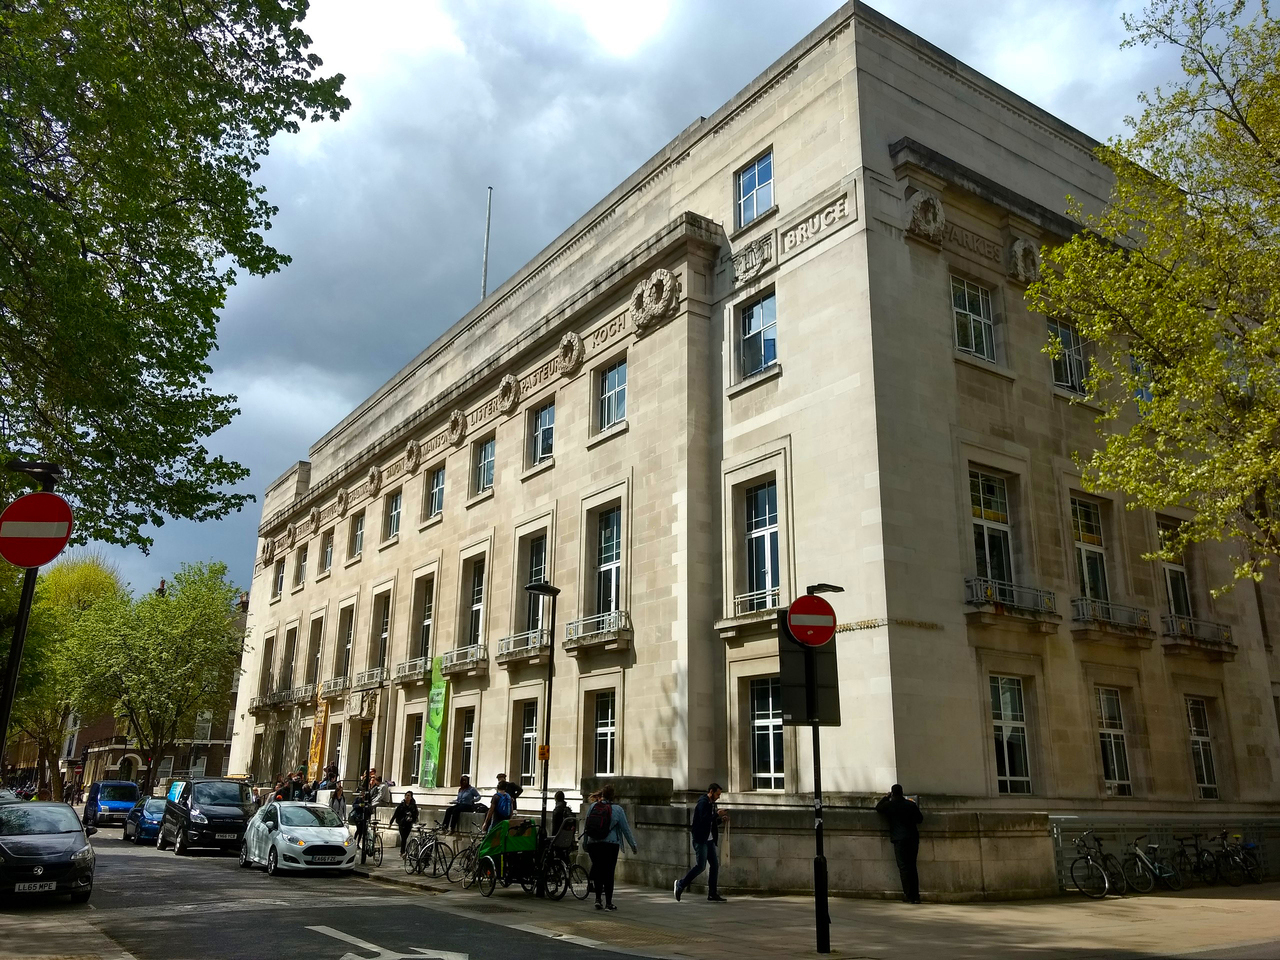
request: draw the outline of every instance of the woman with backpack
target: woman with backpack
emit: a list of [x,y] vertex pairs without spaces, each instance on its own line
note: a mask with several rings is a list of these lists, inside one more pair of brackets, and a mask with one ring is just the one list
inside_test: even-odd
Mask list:
[[584,843],[592,864],[590,880],[596,896],[595,909],[617,910],[613,901],[614,879],[618,857],[624,838],[635,854],[638,849],[623,808],[617,802],[613,786],[607,783],[600,792],[590,797],[592,804],[588,812],[584,828]]
[[390,818],[391,822],[397,826],[400,834],[400,843],[401,859],[406,855],[408,838],[414,826],[418,822],[419,813],[415,799],[411,791],[407,791],[403,799],[395,808]]

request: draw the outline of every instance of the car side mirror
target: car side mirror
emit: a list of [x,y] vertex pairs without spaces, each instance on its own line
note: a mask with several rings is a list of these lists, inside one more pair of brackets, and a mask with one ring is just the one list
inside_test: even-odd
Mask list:
[[84,832],[86,837],[90,837],[96,834],[98,831],[97,827],[92,826],[84,827]]

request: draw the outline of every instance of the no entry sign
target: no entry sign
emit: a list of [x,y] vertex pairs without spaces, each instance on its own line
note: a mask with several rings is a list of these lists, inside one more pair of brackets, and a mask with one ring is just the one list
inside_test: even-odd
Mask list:
[[792,602],[787,611],[787,626],[791,634],[798,642],[810,646],[821,646],[833,638],[837,624],[834,608],[818,595],[803,595]]
[[38,492],[23,496],[8,506],[0,515],[0,557],[16,567],[31,568],[42,566],[57,557],[66,546],[72,531],[72,512],[68,503],[60,496],[46,492]]

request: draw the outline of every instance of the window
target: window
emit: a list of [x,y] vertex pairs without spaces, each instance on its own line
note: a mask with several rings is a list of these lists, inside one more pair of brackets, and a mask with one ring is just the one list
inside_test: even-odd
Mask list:
[[365,513],[361,511],[353,516],[350,525],[348,558],[356,558],[362,554],[363,546],[365,519]]
[[1022,682],[1020,678],[994,676],[989,677],[998,789],[1000,794],[1028,795],[1032,792]]
[[1150,366],[1131,355],[1129,360],[1131,373],[1133,378],[1133,396],[1140,415],[1144,415],[1154,398],[1153,391],[1153,377]]
[[462,717],[460,725],[460,751],[459,776],[463,774],[473,777],[474,773],[473,767],[475,723],[475,708],[469,708],[462,711]]
[[[528,583],[540,583],[546,581],[546,563],[547,539],[545,534],[537,534],[528,540]],[[543,599],[540,595],[526,592],[527,603],[526,618],[526,630],[541,630],[543,623]]]
[[745,493],[746,552],[745,557],[747,594],[739,606],[739,612],[763,610],[779,606],[779,543],[776,480],[771,480],[750,488]]
[[311,684],[318,683],[321,663],[323,628],[324,622],[322,618],[317,618],[311,621],[310,628],[306,666],[305,682]]
[[390,627],[391,594],[387,592],[381,594],[374,598],[373,608],[374,612],[373,623],[373,645],[376,656],[369,667],[385,667],[387,663]]
[[197,712],[193,733],[193,741],[205,743],[210,741],[212,732],[212,710],[202,710]]
[[597,518],[596,599],[596,614],[610,613],[620,608],[621,554],[621,506],[614,506],[601,511]]
[[1210,732],[1207,701],[1201,698],[1188,697],[1186,701],[1189,724],[1192,756],[1197,792],[1200,799],[1219,799]]
[[349,677],[352,657],[354,634],[354,607],[349,606],[341,609],[339,623],[339,634],[341,643],[339,659],[338,658],[336,677]]
[[773,206],[772,180],[772,160],[770,151],[751,163],[736,175],[735,189],[738,226],[742,228]]
[[474,493],[478,494],[492,489],[494,480],[495,438],[491,437],[476,443],[474,449]]
[[780,677],[752,679],[750,685],[752,788],[759,790],[780,790],[784,788],[783,737]]
[[402,498],[402,490],[398,489],[386,496],[384,511],[383,540],[389,540],[398,536],[400,529]]
[[525,701],[521,706],[519,713],[521,720],[521,734],[519,764],[520,778],[519,783],[524,786],[533,785],[535,781],[535,768],[537,760],[537,701]]
[[599,376],[599,429],[604,430],[624,420],[626,416],[626,383],[627,367],[624,358],[601,372]]
[[743,308],[741,312],[741,347],[742,375],[744,379],[759,373],[776,362],[776,302],[774,293],[770,293]]
[[1108,796],[1133,796],[1127,755],[1120,690],[1115,688],[1097,687],[1096,694],[1097,720],[1098,724],[1105,789]]
[[411,659],[430,657],[434,601],[434,576],[423,576],[416,580],[414,586],[413,611],[413,620],[416,636],[411,636],[410,641]]
[[1097,503],[1073,497],[1071,501],[1071,511],[1072,527],[1076,550],[1077,567],[1083,597],[1106,603],[1109,599],[1102,531],[1101,512]]
[[273,576],[272,597],[277,598],[282,595],[285,581],[285,560],[281,559],[276,562]]
[[995,362],[994,331],[990,291],[971,282],[952,276],[951,282],[956,334],[956,346],[959,351]]
[[594,772],[596,776],[612,776],[616,774],[616,698],[614,690],[606,690],[595,693],[594,750]]
[[[1163,561],[1162,564],[1170,613],[1175,617],[1190,618],[1194,616],[1189,590],[1187,572],[1183,556],[1179,554]],[[1157,526],[1159,538],[1162,549],[1166,549],[1178,531],[1179,524],[1175,521],[1162,518],[1157,518]]]
[[443,513],[444,499],[445,469],[441,466],[431,472],[428,493],[426,499],[426,517],[431,519]]
[[485,562],[483,557],[472,560],[470,588],[468,596],[469,612],[466,634],[466,645],[474,645],[482,643]]
[[323,534],[321,541],[320,572],[328,572],[332,566],[334,546],[334,532],[331,528]]
[[971,469],[969,474],[977,577],[994,581],[997,597],[1003,602],[1013,602],[1011,586],[1013,580],[1011,556],[1011,530],[1006,482],[1003,478]]
[[1054,384],[1075,393],[1084,393],[1089,370],[1084,343],[1075,327],[1068,323],[1050,317],[1047,322],[1050,336],[1056,336],[1062,347],[1052,362]]
[[158,779],[165,780],[172,778],[174,763],[174,758],[171,754],[162,758],[158,771]]
[[552,401],[545,404],[531,414],[530,457],[531,463],[536,465],[552,457],[553,453],[554,426],[555,416],[555,403]]
[[401,782],[407,784],[418,783],[420,777],[424,721],[423,714],[419,713],[407,717],[405,767]]
[[260,674],[258,696],[264,697],[273,692],[271,675],[274,659],[275,635],[266,638],[264,642],[263,655]]
[[305,584],[309,549],[308,545],[303,544],[297,551],[295,565],[295,578],[294,582],[295,586]]
[[283,656],[279,679],[279,690],[290,690],[293,685],[297,640],[297,628],[291,628],[287,630]]

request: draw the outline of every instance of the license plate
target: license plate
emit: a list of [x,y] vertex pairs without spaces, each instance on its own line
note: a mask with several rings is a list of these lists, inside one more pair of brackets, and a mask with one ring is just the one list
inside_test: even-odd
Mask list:
[[220,833],[216,835],[216,839],[220,841],[225,840],[233,840],[237,839],[237,835],[233,833]]
[[327,864],[338,863],[342,861],[342,858],[338,856],[319,856],[311,858],[311,862],[314,864]]
[[53,881],[47,882],[35,882],[19,883],[15,885],[15,892],[51,892],[56,890],[57,884]]

